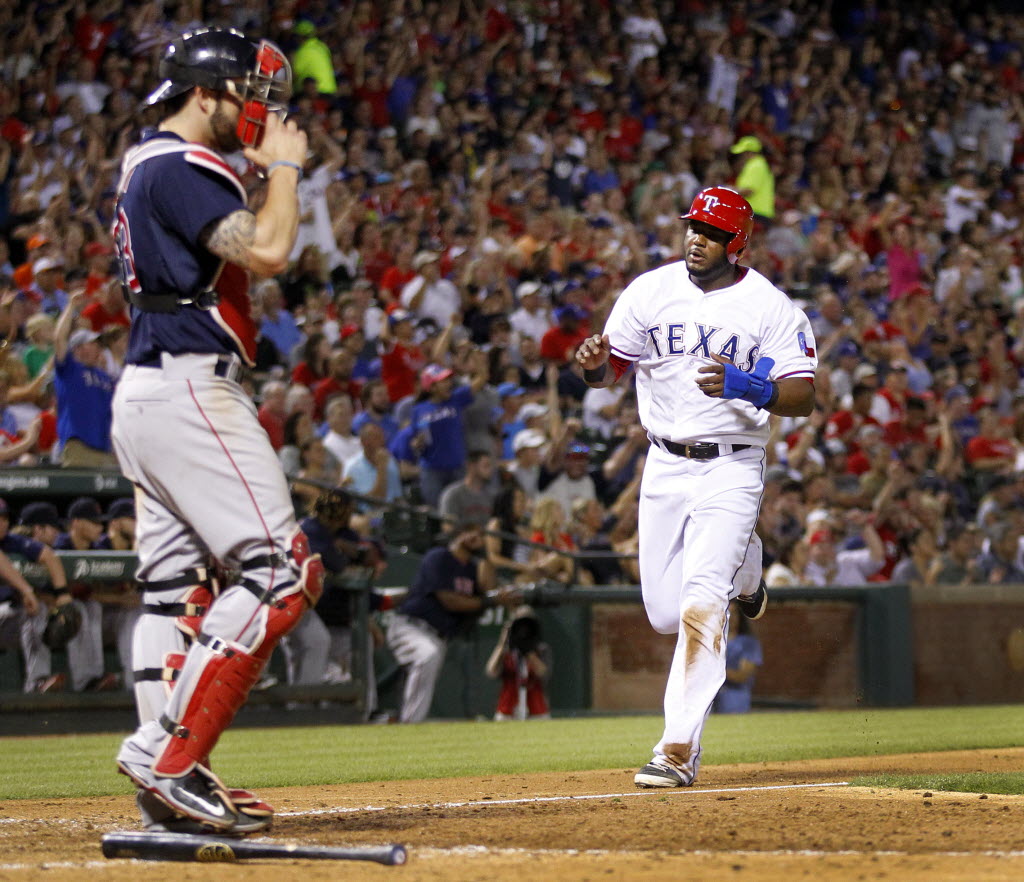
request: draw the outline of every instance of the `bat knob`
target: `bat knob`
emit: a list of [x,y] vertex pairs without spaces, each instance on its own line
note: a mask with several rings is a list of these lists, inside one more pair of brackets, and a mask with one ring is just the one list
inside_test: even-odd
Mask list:
[[405,847],[401,845],[394,845],[391,850],[389,862],[390,865],[402,865],[406,863],[407,857],[407,853]]

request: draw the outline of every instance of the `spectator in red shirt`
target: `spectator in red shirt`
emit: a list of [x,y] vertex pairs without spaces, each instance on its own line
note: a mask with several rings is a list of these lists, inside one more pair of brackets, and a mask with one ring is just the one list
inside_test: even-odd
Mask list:
[[857,450],[856,441],[859,430],[865,425],[879,425],[877,420],[869,414],[875,394],[874,386],[863,383],[857,383],[852,390],[850,410],[836,410],[828,420],[825,435],[826,440],[841,440],[851,452]]
[[381,279],[379,293],[385,307],[398,301],[398,297],[403,287],[416,276],[416,271],[412,265],[413,258],[416,251],[416,242],[411,239],[401,242],[396,253],[394,263],[385,270]]
[[325,335],[319,331],[309,334],[303,346],[301,360],[294,368],[291,377],[292,383],[302,385],[312,389],[323,379],[327,376],[327,367],[331,352],[331,346]]
[[414,329],[413,314],[405,310],[395,310],[389,315],[388,328],[382,336],[383,350],[381,361],[381,378],[387,387],[389,398],[393,404],[416,392],[419,373],[427,362],[421,349],[414,341]]
[[968,465],[975,471],[1009,473],[1015,464],[1016,449],[1011,437],[1012,423],[1003,420],[996,409],[990,405],[984,405],[979,410],[978,415],[980,422],[978,434],[967,442],[964,453]]
[[587,314],[577,306],[565,305],[554,310],[554,316],[558,324],[548,330],[541,339],[541,354],[543,358],[558,365],[564,365],[572,359],[577,349],[586,337],[587,331],[582,325]]
[[120,281],[116,279],[110,279],[99,290],[98,296],[82,310],[81,317],[87,320],[92,329],[97,332],[101,332],[112,325],[119,325],[128,328],[131,323],[130,317],[124,297]]
[[275,451],[284,446],[284,430],[287,413],[286,408],[286,398],[287,388],[284,382],[276,380],[270,380],[264,384],[261,390],[262,401],[257,414],[259,422],[266,432]]
[[907,399],[905,412],[901,418],[891,421],[884,426],[884,437],[887,444],[902,453],[905,448],[913,444],[927,444],[929,440],[926,431],[928,423],[928,405],[921,399],[912,397]]
[[354,406],[358,398],[361,384],[352,379],[352,375],[356,360],[355,356],[349,349],[340,348],[333,351],[328,362],[327,376],[313,387],[315,406],[314,418],[318,423],[323,420],[324,408],[329,398],[338,394],[348,395]]
[[101,242],[93,241],[86,245],[83,252],[85,258],[87,273],[85,288],[86,295],[91,297],[100,292],[111,279],[110,264],[113,251],[109,246]]

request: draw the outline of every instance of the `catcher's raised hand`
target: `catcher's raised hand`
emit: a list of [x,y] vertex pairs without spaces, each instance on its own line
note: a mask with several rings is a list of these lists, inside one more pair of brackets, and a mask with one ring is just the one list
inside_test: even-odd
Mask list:
[[576,361],[586,370],[593,370],[608,362],[610,355],[610,343],[608,335],[595,334],[585,339],[580,345],[576,353]]

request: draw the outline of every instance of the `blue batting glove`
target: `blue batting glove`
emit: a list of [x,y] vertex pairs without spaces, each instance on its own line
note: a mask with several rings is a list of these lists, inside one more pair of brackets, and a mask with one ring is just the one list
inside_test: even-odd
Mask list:
[[724,381],[723,398],[744,400],[761,409],[770,401],[775,391],[774,384],[767,378],[775,363],[773,359],[763,356],[756,363],[752,372],[748,373],[731,364],[724,365],[725,372]]

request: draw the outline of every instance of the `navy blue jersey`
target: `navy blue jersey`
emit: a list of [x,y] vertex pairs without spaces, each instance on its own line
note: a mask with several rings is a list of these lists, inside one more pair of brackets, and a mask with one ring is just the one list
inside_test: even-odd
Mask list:
[[[43,552],[45,546],[40,542],[18,534],[8,533],[0,541],[0,551],[15,560],[20,559],[30,562],[37,562]],[[10,586],[5,584],[0,584],[0,602],[12,601],[15,597],[20,597],[20,593]]]
[[246,194],[239,178],[217,153],[200,145],[186,142],[171,132],[157,132],[127,154],[123,163],[114,231],[122,280],[132,294],[150,297],[168,297],[172,302],[195,297],[212,288],[220,296],[217,305],[182,305],[177,312],[150,312],[133,307],[127,362],[135,364],[158,363],[160,354],[213,353],[241,355],[251,365],[255,356],[256,329],[251,317],[246,271],[223,261],[200,244],[201,233],[212,223],[246,207]]
[[399,610],[404,614],[424,620],[446,639],[454,636],[464,625],[472,623],[477,617],[477,613],[455,613],[444,608],[436,596],[437,591],[446,590],[468,595],[480,594],[477,579],[477,561],[471,558],[468,563],[461,563],[447,547],[433,548],[424,556],[406,599]]

